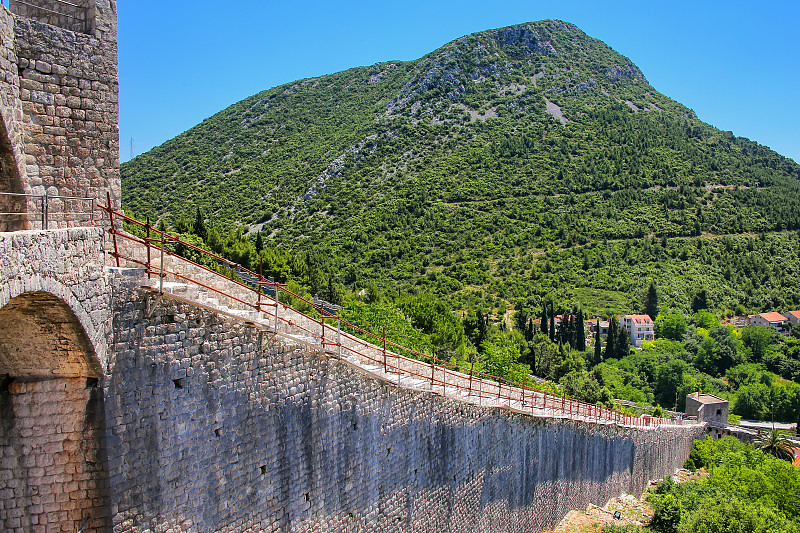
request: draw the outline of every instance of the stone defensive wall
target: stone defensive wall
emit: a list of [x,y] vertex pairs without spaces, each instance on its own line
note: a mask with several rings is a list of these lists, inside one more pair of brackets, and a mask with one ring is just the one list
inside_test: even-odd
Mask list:
[[[649,482],[679,468],[705,427],[617,417],[577,402],[539,402],[533,393],[398,356],[375,366],[383,350],[342,334],[335,327],[279,305],[262,308],[261,293],[253,310],[253,290],[172,256],[165,259],[161,278],[162,261],[141,245],[122,243],[121,225],[86,213],[97,202],[120,208],[116,10],[115,0],[10,0],[0,11],[0,532],[57,532],[171,533],[186,532],[530,532],[553,526],[569,509],[601,504],[620,493],[640,493]],[[190,275],[202,288],[185,283]]]
[[143,269],[118,267],[110,255],[110,234],[99,227],[0,234],[0,379],[0,531],[228,532],[257,531],[428,531],[527,532],[553,526],[568,510],[602,503],[621,493],[639,494],[646,485],[681,466],[693,443],[706,429],[701,425],[634,427],[544,415],[532,416],[501,406],[481,406],[436,392],[400,386],[349,361],[233,317],[156,292]]

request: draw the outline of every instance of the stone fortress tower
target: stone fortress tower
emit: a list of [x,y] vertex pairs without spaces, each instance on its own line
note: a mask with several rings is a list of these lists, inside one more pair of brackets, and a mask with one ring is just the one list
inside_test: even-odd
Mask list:
[[70,198],[47,198],[50,228],[84,225],[89,214],[79,217],[65,215],[64,211],[89,213],[92,202],[70,199],[74,197],[94,198],[105,204],[109,193],[114,206],[119,207],[120,197],[118,112],[117,25],[116,1],[109,0],[8,0],[8,9],[0,7],[0,193],[15,193],[33,196],[0,196],[0,213],[25,213],[25,216],[0,216],[0,231],[42,228],[43,196]]

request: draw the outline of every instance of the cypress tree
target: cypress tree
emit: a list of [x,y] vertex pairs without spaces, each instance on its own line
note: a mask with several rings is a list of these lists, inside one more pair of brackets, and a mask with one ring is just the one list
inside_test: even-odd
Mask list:
[[478,318],[478,326],[479,330],[478,341],[478,347],[480,350],[481,344],[485,341],[487,337],[488,323],[488,315],[489,314],[485,315],[479,311],[477,312]]
[[565,342],[568,343],[570,347],[574,349],[576,346],[576,337],[575,316],[571,314],[565,319],[567,326],[565,332]]
[[576,343],[575,347],[578,351],[582,352],[586,352],[586,340],[585,329],[584,314],[579,307],[577,314],[575,326],[575,339]]
[[630,340],[629,335],[627,331],[624,327],[618,327],[618,336],[615,347],[616,351],[616,358],[620,359],[630,354]]
[[256,236],[255,247],[257,252],[261,252],[263,248],[263,240],[261,232],[259,231]]
[[615,358],[617,353],[616,350],[616,344],[618,337],[618,322],[616,316],[612,316],[610,320],[609,331],[607,338],[605,353],[604,358],[605,359]]
[[207,230],[199,207],[197,207],[195,220],[192,228],[192,232],[199,237],[205,242],[208,236]]
[[597,325],[595,337],[595,344],[594,351],[595,357],[594,356],[595,364],[599,364],[602,360],[602,344],[601,337],[600,318],[598,317],[597,321]]
[[651,280],[645,300],[644,305],[644,313],[650,316],[654,321],[657,316],[659,305],[658,300],[658,296],[656,288],[654,282]]
[[549,335],[551,341],[555,341],[555,336],[556,332],[555,329],[555,325],[554,308],[551,302],[549,313]]
[[540,325],[541,332],[546,335],[549,335],[548,330],[548,318],[547,307],[546,303],[543,303],[542,308],[541,318]]

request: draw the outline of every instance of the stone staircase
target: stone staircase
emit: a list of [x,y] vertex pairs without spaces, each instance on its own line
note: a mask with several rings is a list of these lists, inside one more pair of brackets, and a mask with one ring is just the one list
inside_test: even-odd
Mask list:
[[[161,260],[151,249],[151,273],[141,266],[147,262],[147,250],[143,245],[121,239],[119,243],[121,268],[110,269],[121,274],[138,276],[142,288],[228,317],[280,336],[284,342],[305,346],[320,353],[339,358],[351,366],[376,378],[399,387],[438,394],[457,400],[487,407],[502,408],[539,417],[558,417],[602,424],[622,424],[608,415],[598,416],[597,410],[591,406],[473,376],[398,355],[387,345],[387,351],[338,328],[331,318],[323,325],[319,320],[308,317],[282,303],[275,304],[274,295],[258,294],[249,287],[175,256],[165,256],[163,260],[164,280],[160,282]],[[258,280],[247,272],[236,270],[244,283],[258,284]]]

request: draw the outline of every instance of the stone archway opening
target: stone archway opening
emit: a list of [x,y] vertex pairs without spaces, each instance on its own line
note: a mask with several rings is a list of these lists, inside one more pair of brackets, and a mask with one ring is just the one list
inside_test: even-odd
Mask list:
[[0,117],[0,214],[0,232],[13,231],[25,229],[27,205],[25,197],[12,195],[6,193],[19,194],[24,192],[22,183],[16,163],[11,142],[6,125]]
[[13,298],[0,311],[0,496],[0,531],[103,531],[108,529],[107,477],[103,452],[104,416],[103,395],[100,383],[102,372],[86,333],[68,305],[54,295],[43,292],[29,292]]

